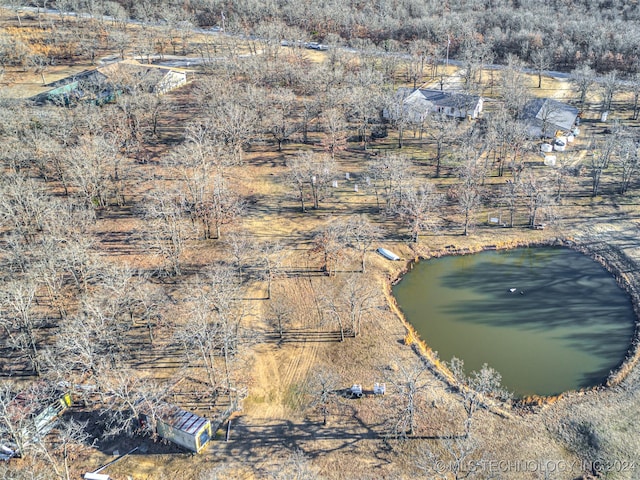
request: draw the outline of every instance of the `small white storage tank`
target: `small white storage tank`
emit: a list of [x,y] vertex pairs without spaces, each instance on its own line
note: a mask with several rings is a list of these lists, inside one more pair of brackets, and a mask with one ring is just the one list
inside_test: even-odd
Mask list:
[[553,150],[561,152],[565,151],[567,142],[566,137],[559,137],[555,139],[553,147]]
[[544,159],[544,164],[547,166],[556,166],[556,156],[554,155],[546,155]]
[[375,395],[384,395],[386,392],[386,384],[384,383],[376,383],[378,382],[374,383],[373,391]]
[[552,145],[547,143],[543,143],[541,146],[541,151],[547,153],[552,151],[553,150],[553,146]]

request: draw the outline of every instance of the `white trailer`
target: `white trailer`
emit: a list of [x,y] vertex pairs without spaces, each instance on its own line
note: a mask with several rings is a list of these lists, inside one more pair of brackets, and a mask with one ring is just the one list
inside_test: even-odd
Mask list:
[[[195,414],[181,409],[174,405],[168,405],[166,409],[157,420],[156,427],[156,431],[159,436],[172,442],[188,450],[198,453],[205,447],[212,437],[213,433],[210,420],[206,419]],[[148,421],[148,416],[143,414],[143,420]]]

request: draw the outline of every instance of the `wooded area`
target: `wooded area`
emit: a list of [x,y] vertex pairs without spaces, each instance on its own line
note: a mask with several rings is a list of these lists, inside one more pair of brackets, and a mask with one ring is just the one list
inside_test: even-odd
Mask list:
[[[466,373],[462,361],[440,362],[434,352],[426,356],[390,301],[388,287],[404,267],[374,254],[377,246],[388,245],[406,259],[500,246],[576,240],[587,222],[633,214],[638,193],[638,6],[629,2],[265,2],[99,2],[13,2],[0,13],[0,219],[0,352],[0,440],[22,455],[0,466],[5,478],[73,478],[140,444],[145,449],[110,472],[117,478],[293,478],[341,478],[341,468],[354,462],[369,478],[426,475],[430,478],[488,478],[488,471],[465,471],[470,462],[517,457],[532,448],[537,457],[569,461],[624,457],[637,445],[566,411],[532,420],[523,413],[536,408],[513,400],[500,384],[500,374],[488,366]],[[168,402],[199,413],[219,427],[230,415],[238,424],[238,436],[198,458],[160,441],[155,426]],[[36,439],[26,425],[63,392],[72,392],[73,405],[48,436]],[[455,103],[433,109],[407,105],[407,93],[419,88],[456,93]],[[387,382],[386,395],[353,399],[350,384]],[[160,67],[185,75],[186,84],[165,92],[158,81]],[[560,117],[574,108],[580,123],[556,132]],[[99,65],[112,67],[97,84],[86,74]],[[563,137],[567,150],[541,156],[541,144],[558,146]],[[467,112],[484,98],[484,112],[476,119]],[[530,114],[532,103],[549,98],[546,109]],[[309,41],[322,41],[327,50],[309,48]],[[608,442],[582,445],[590,435]],[[437,471],[437,461],[458,467]],[[597,473],[578,468],[572,477]],[[50,91],[74,83],[60,94]]]

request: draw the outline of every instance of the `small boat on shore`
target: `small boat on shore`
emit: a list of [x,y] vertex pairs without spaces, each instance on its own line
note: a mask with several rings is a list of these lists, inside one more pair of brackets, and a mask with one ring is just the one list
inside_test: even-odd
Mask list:
[[394,261],[399,261],[400,257],[394,253],[384,248],[380,247],[376,251],[381,255],[389,260]]

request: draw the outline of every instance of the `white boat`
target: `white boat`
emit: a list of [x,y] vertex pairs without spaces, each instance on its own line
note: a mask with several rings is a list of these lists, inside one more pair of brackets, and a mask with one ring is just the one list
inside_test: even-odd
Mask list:
[[381,247],[376,250],[379,254],[392,261],[399,261],[400,257],[394,253],[384,248]]
[[508,290],[512,293],[513,293],[518,289],[516,288],[511,288]]

